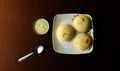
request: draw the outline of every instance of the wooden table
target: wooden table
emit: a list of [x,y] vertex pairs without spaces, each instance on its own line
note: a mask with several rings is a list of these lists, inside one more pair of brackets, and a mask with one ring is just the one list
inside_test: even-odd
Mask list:
[[[106,69],[107,71],[106,65],[108,65],[107,56],[108,54],[105,53],[106,48],[102,47],[101,46],[100,39],[98,35],[100,31],[99,28],[100,30],[99,16],[101,15],[99,11],[101,4],[96,0],[51,0],[0,0],[0,71],[96,71]],[[62,13],[86,13],[90,14],[93,18],[94,24],[95,33],[94,34],[95,37],[94,48],[93,52],[89,54],[79,55],[65,55],[56,53],[53,49],[52,40],[52,32],[53,18],[56,14],[60,14]],[[50,25],[50,27],[49,32],[45,35],[44,36],[38,35],[33,31],[33,26],[34,22],[39,18],[43,18],[47,19]],[[43,45],[45,46],[45,50],[43,54],[33,56],[21,63],[19,63],[18,64],[17,59],[33,51],[34,49],[37,45]]]

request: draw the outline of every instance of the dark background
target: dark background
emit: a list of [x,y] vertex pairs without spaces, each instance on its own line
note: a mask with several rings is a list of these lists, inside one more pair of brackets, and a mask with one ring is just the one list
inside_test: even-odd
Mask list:
[[[112,48],[107,45],[111,43],[107,43],[106,39],[111,40],[105,35],[109,33],[109,30],[106,28],[110,28],[110,23],[113,21],[108,22],[107,16],[108,16],[107,12],[108,6],[104,5],[107,3],[102,4],[104,3],[102,1],[94,0],[0,0],[0,71],[96,71],[111,70],[112,68],[112,53],[111,55]],[[52,27],[53,19],[56,14],[60,14],[62,13],[86,13],[91,15],[93,19],[94,25],[94,38],[95,36],[94,43],[94,48],[93,52],[89,54],[79,55],[66,55],[55,53],[53,49],[52,42]],[[48,33],[46,35],[42,36],[35,34],[32,27],[34,22],[39,18],[43,18],[47,19],[50,25],[50,29]],[[45,46],[45,50],[43,54],[33,56],[30,58],[21,63],[17,63],[17,59],[33,51],[36,46],[41,44]]]

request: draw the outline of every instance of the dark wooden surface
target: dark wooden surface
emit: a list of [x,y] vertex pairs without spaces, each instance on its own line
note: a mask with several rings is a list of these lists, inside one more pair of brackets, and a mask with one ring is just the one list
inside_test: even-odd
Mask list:
[[[0,71],[95,71],[102,70],[100,71],[107,70],[108,68],[109,62],[108,60],[109,54],[105,52],[107,50],[107,46],[105,49],[103,45],[105,44],[100,42],[102,41],[101,40],[100,33],[101,35],[100,28],[102,22],[99,21],[100,17],[100,11],[102,7],[101,3],[97,0],[0,0]],[[56,14],[60,14],[61,13],[86,13],[90,14],[93,18],[94,24],[94,32],[95,30],[94,37],[95,35],[94,49],[92,53],[83,55],[68,55],[58,54],[54,52],[52,44],[52,28],[53,18]],[[49,31],[46,35],[42,36],[35,34],[32,28],[34,21],[38,19],[39,18],[43,18],[47,19],[50,25],[50,29]],[[43,54],[33,56],[21,63],[18,63],[17,60],[20,57],[24,56],[24,55],[29,53],[32,52],[37,45],[43,45],[45,46],[45,50]]]

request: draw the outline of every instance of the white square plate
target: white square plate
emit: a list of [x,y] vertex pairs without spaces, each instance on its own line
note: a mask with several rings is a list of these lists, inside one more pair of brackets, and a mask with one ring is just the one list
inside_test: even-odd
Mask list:
[[[67,54],[84,54],[92,52],[93,48],[93,43],[90,50],[82,52],[75,49],[77,48],[74,47],[73,40],[69,42],[61,42],[57,39],[56,34],[56,30],[59,24],[68,24],[72,25],[72,20],[73,16],[77,14],[78,13],[74,14],[59,14],[54,17],[53,24],[52,34],[53,46],[54,51],[58,53]],[[92,29],[87,33],[91,35],[94,40],[93,31],[93,20],[92,23]],[[86,14],[84,15],[88,15],[86,16],[90,17],[91,21],[92,19],[92,17],[90,15]]]

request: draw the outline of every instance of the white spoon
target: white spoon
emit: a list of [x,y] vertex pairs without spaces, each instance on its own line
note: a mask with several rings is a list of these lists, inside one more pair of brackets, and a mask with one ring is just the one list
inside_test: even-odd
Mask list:
[[35,48],[36,49],[32,52],[18,59],[18,62],[22,62],[23,61],[29,57],[34,54],[39,54],[43,52],[44,47],[42,46],[37,46],[39,47]]

